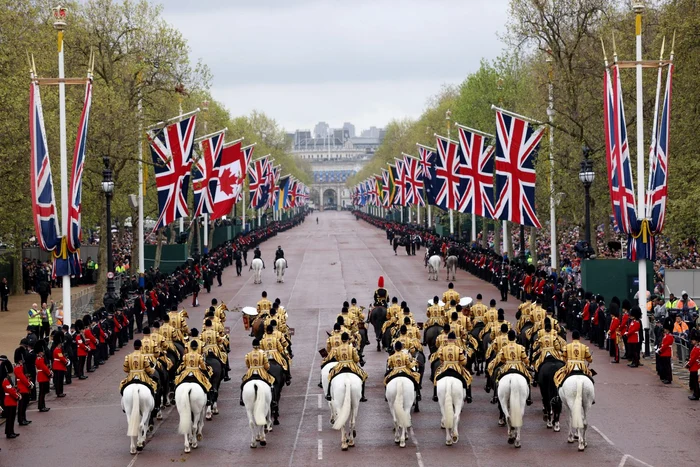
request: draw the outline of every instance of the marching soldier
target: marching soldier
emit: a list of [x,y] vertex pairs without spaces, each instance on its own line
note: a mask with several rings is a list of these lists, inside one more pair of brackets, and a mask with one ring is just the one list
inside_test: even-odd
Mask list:
[[120,383],[119,389],[122,394],[125,387],[132,383],[140,383],[146,385],[155,396],[157,389],[157,383],[152,378],[156,371],[153,367],[153,363],[151,357],[142,352],[142,341],[138,339],[134,341],[134,351],[130,354],[125,356],[123,365],[123,369],[127,376]]
[[[489,365],[488,371],[495,377],[496,384],[504,374],[513,373],[518,373],[525,377],[530,385],[532,381],[532,377],[527,368],[530,364],[524,347],[515,342],[516,336],[515,332],[512,330],[508,332],[508,343],[500,349],[496,356]],[[528,387],[528,397],[526,401],[528,406],[532,404],[530,390]],[[499,364],[503,364],[498,374],[494,374],[494,370]]]
[[448,285],[448,289],[447,291],[443,293],[443,297],[442,298],[444,303],[449,303],[453,300],[457,303],[459,303],[460,299],[460,294],[454,290],[454,285],[451,281]]
[[378,287],[374,293],[374,306],[378,306],[387,307],[389,298],[387,290],[384,287],[384,279],[381,275],[378,280]]
[[190,343],[190,350],[185,355],[177,371],[178,373],[174,382],[176,386],[184,382],[191,382],[200,384],[207,395],[208,400],[211,387],[211,383],[205,374],[208,375],[212,373],[211,369],[207,364],[202,354],[197,351],[198,347],[198,343],[194,341]]
[[467,403],[472,403],[472,398],[471,389],[472,377],[466,367],[467,361],[463,350],[455,343],[456,337],[455,332],[450,332],[447,337],[447,342],[443,345],[434,353],[430,357],[431,363],[437,359],[440,361],[440,365],[435,372],[434,379],[434,389],[433,400],[437,402],[437,381],[444,375],[454,376],[462,380],[466,393],[466,399]]
[[[340,346],[333,348],[327,359],[336,358],[338,364],[330,370],[328,378],[330,383],[337,374],[344,370],[355,374],[362,379],[362,391],[361,402],[366,402],[365,393],[365,383],[367,376],[363,369],[358,366],[359,359],[359,355],[356,348],[349,343],[350,337],[346,331],[341,336],[342,343]],[[331,386],[329,383],[326,399],[331,401],[330,390]]]
[[426,313],[427,317],[427,321],[425,325],[425,329],[429,328],[429,327],[434,325],[438,325],[442,326],[445,322],[444,310],[439,304],[439,297],[434,295],[433,300],[433,304],[428,307]]
[[403,351],[403,344],[398,340],[394,345],[395,352],[388,358],[387,363],[386,374],[384,380],[384,385],[386,386],[390,380],[398,375],[406,376],[414,382],[414,386],[416,393],[416,400],[419,401],[421,400],[420,374],[415,370],[419,367],[417,361],[410,355],[406,352]]
[[[254,378],[267,382],[271,387],[274,383],[275,379],[268,371],[270,367],[268,358],[265,352],[259,348],[260,342],[258,339],[254,339],[252,343],[254,349],[245,355],[245,362],[247,369],[246,373],[242,376],[241,390],[240,405],[244,406],[242,399],[242,390],[245,383]],[[275,405],[274,399],[271,404]]]
[[554,382],[557,387],[560,387],[564,380],[573,372],[580,372],[592,378],[592,374],[585,362],[592,363],[592,357],[588,346],[580,342],[580,334],[577,329],[572,332],[572,342],[566,345],[562,352],[562,359],[565,363],[565,366],[559,369],[554,376]]
[[487,307],[481,302],[482,298],[482,294],[477,294],[476,299],[476,303],[471,306],[472,318],[474,322],[478,322],[483,321],[483,317],[486,311]]

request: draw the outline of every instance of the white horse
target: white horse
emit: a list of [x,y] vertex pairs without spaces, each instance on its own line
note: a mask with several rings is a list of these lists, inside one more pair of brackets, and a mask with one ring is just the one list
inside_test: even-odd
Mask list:
[[285,258],[280,258],[275,261],[275,266],[277,277],[277,282],[279,283],[283,283],[284,281],[284,272],[287,267],[287,263]]
[[331,380],[331,393],[333,409],[337,415],[332,429],[340,430],[341,434],[341,449],[346,452],[349,447],[354,447],[355,443],[356,429],[355,428],[362,390],[362,381],[360,377],[352,373],[340,373]]
[[463,383],[458,379],[450,376],[446,376],[437,381],[437,391],[438,399],[442,416],[441,427],[446,429],[446,445],[450,447],[453,443],[457,443],[459,439],[458,427],[464,399],[464,392]]
[[124,388],[121,403],[123,409],[126,414],[128,423],[127,435],[130,439],[130,453],[135,455],[137,451],[142,451],[145,443],[146,435],[149,429],[150,416],[154,406],[154,399],[148,387],[143,384],[133,383]]
[[[328,390],[329,382],[328,377],[331,369],[337,366],[338,362],[330,362],[323,367],[321,371],[321,380],[324,397],[328,394]],[[335,422],[336,417],[336,413],[334,409],[332,401],[329,401],[328,403],[330,411],[330,423],[332,426]]]
[[263,267],[263,262],[260,258],[256,258],[252,260],[251,265],[252,270],[253,268],[254,274],[254,283],[257,284],[262,284],[261,275]]
[[573,443],[575,438],[578,437],[578,451],[584,451],[587,445],[586,434],[588,425],[587,420],[587,415],[595,399],[595,393],[594,386],[590,379],[584,375],[574,375],[567,378],[559,389],[559,395],[569,412],[569,432],[567,440],[568,443]]
[[202,438],[202,429],[204,424],[206,409],[207,397],[200,384],[184,382],[177,386],[175,393],[176,406],[180,417],[179,428],[179,434],[184,435],[184,452],[189,453],[191,448],[198,448],[198,443]]
[[437,281],[440,268],[442,261],[440,255],[432,255],[428,260],[429,280],[433,280]]
[[457,256],[453,255],[446,257],[445,263],[447,274],[446,280],[449,281],[450,279],[450,271],[452,274],[452,280],[456,280],[455,277],[458,261],[458,260]]
[[508,443],[513,444],[517,448],[521,448],[521,431],[528,392],[528,383],[525,377],[516,373],[509,373],[500,378],[498,385],[498,397],[500,406],[505,418],[505,422],[508,428]]
[[406,434],[408,429],[411,425],[411,417],[410,412],[414,402],[415,397],[414,384],[408,377],[402,376],[398,376],[390,381],[387,385],[385,393],[393,420],[394,425],[395,443],[404,448],[406,444]]
[[270,386],[265,381],[253,380],[248,382],[243,386],[242,397],[246,410],[250,427],[252,434],[250,448],[257,448],[258,441],[262,447],[266,446],[266,432],[271,430],[272,419],[270,406],[272,399],[272,394]]

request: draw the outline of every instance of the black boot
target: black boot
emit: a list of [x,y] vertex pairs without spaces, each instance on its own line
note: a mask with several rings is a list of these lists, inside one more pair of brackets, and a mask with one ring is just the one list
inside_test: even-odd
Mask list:
[[531,406],[532,404],[531,393],[531,389],[529,386],[528,391],[528,395],[526,400],[526,404],[527,406]]
[[365,382],[363,382],[362,385],[362,389],[360,402],[366,402],[367,400],[365,397]]
[[466,389],[466,400],[467,404],[471,404],[472,402],[472,395],[471,386],[467,386]]
[[438,402],[438,398],[436,390],[436,386],[434,386],[433,396],[432,399],[434,402]]
[[421,390],[422,389],[418,388],[416,390],[416,401],[421,401],[422,399]]
[[328,401],[332,401],[330,393],[331,386],[329,381],[327,392],[326,395],[326,400]]

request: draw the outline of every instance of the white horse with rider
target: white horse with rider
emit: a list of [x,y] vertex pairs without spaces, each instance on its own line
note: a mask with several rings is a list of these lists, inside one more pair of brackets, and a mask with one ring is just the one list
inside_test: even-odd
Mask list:
[[507,425],[508,431],[508,443],[513,444],[517,448],[521,448],[521,439],[520,439],[527,397],[529,391],[528,382],[523,375],[516,373],[508,373],[501,377],[498,386],[498,399],[504,418],[499,420],[499,425]]
[[198,441],[202,441],[202,431],[205,419],[207,400],[207,396],[202,387],[198,383],[185,382],[178,385],[175,392],[175,399],[178,412],[180,417],[179,426],[179,434],[184,435],[184,452],[189,453],[191,448],[197,449],[198,445]]
[[262,284],[261,276],[264,264],[261,258],[254,258],[251,263],[250,267],[254,273],[254,284]]
[[595,401],[595,392],[593,382],[585,375],[573,375],[566,378],[559,390],[559,396],[569,412],[569,431],[567,442],[572,444],[578,437],[578,451],[584,451],[587,445],[586,436],[588,425],[587,419],[589,410]]
[[149,426],[151,414],[154,408],[154,399],[150,390],[146,385],[138,383],[132,383],[124,388],[121,402],[122,408],[126,415],[128,423],[127,435],[130,439],[130,453],[135,454],[144,448],[147,433],[153,428]]
[[283,283],[284,281],[284,274],[285,270],[287,267],[287,262],[285,258],[278,258],[275,262],[275,269],[278,283]]
[[438,277],[442,261],[441,257],[438,255],[433,255],[428,258],[427,262],[429,273],[429,280],[433,280],[438,281]]
[[447,271],[447,275],[446,280],[449,281],[450,279],[450,271],[452,274],[452,280],[456,280],[455,277],[457,267],[458,263],[458,257],[454,255],[449,255],[445,260],[445,266]]
[[411,416],[410,412],[415,399],[415,391],[413,381],[405,376],[397,376],[387,383],[385,393],[393,420],[394,426],[395,443],[403,449],[406,445],[407,430],[411,427]]
[[252,380],[245,383],[242,392],[242,397],[248,418],[249,424],[251,431],[251,448],[256,448],[259,442],[260,446],[266,446],[266,433],[272,430],[271,404],[272,400],[272,394],[271,387],[265,381],[257,380]]
[[335,416],[333,429],[341,431],[341,448],[344,452],[350,447],[355,447],[356,425],[357,415],[361,398],[362,388],[362,381],[360,377],[353,373],[346,372],[336,375],[330,383],[331,398],[331,402]]
[[459,379],[451,376],[445,376],[438,380],[436,389],[440,408],[442,416],[441,427],[445,429],[446,435],[446,445],[450,446],[454,443],[458,443],[459,437],[458,427],[465,396],[463,384]]

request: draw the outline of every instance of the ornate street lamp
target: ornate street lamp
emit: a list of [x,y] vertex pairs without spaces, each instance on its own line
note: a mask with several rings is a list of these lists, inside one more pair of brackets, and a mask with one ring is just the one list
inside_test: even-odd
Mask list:
[[114,273],[112,245],[112,230],[111,207],[111,201],[114,189],[114,183],[112,177],[112,171],[110,165],[109,157],[105,156],[103,158],[104,168],[103,172],[102,191],[104,192],[106,201],[106,243],[107,253],[107,289],[103,299],[103,303],[108,313],[113,313],[116,305],[117,299],[114,284]]
[[582,149],[584,159],[580,165],[579,179],[583,184],[585,192],[585,238],[589,248],[592,248],[591,237],[590,205],[590,187],[595,178],[595,174],[592,161],[589,159],[591,150],[585,143]]

